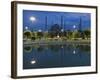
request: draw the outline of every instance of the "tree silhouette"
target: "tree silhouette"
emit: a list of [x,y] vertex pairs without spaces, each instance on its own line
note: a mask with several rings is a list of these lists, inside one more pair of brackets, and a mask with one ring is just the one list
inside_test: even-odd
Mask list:
[[43,36],[43,32],[37,32],[37,36],[40,40]]
[[27,31],[23,33],[24,37],[24,38],[31,39],[31,32]]
[[72,37],[73,32],[71,30],[67,30],[67,39],[71,39]]
[[60,35],[62,27],[57,24],[54,24],[54,26],[53,24],[49,30],[49,33],[50,37],[54,37],[58,35]]
[[84,30],[84,33],[87,39],[90,38],[90,30]]

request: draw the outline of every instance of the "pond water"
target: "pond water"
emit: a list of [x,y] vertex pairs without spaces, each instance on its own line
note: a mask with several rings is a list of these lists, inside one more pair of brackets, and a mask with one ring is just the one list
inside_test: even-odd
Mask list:
[[53,45],[39,44],[35,44],[33,45],[24,45],[23,48],[24,46],[23,53],[23,69],[29,69],[48,68],[63,67],[73,67],[86,66],[90,66],[91,64],[91,55],[90,44],[79,44],[81,45],[74,44],[70,45],[72,44],[66,45],[67,44],[61,45],[62,44],[58,45]]

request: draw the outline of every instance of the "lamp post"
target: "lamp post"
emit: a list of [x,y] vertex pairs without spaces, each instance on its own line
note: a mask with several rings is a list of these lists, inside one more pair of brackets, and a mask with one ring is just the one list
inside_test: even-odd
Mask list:
[[23,35],[25,40],[30,40],[32,36],[32,32],[28,29],[28,26],[25,26],[25,31],[24,29]]
[[[30,16],[29,19],[32,23],[34,23],[32,22],[36,21],[36,17],[32,16]],[[33,24],[32,24],[32,25],[33,25]]]
[[64,29],[61,29],[61,36],[64,37]]
[[76,25],[73,25],[73,30],[74,28],[73,33],[73,38],[75,38],[75,33]]
[[[36,17],[32,16],[30,16],[29,19],[32,23],[32,28],[33,26],[33,22],[36,21]],[[33,27],[32,29],[32,38],[33,36]]]

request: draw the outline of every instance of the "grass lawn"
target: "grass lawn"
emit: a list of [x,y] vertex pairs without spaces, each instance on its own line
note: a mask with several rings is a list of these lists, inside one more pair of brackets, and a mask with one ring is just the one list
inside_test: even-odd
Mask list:
[[41,40],[37,40],[31,41],[33,40],[27,40],[22,43],[27,44],[90,44],[90,39],[86,40],[87,39],[75,40],[66,40],[56,39],[52,40],[54,39],[50,40],[40,39]]

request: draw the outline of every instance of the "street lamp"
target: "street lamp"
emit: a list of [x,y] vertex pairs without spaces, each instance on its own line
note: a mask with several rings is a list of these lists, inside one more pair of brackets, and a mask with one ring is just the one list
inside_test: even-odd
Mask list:
[[25,30],[28,30],[28,26],[27,27],[26,25]]
[[76,25],[73,25],[73,30],[74,28],[73,33],[73,38],[75,38],[74,34],[75,34]]
[[41,28],[40,30],[39,28],[38,32],[42,32]]
[[61,32],[64,32],[64,29],[61,29]]
[[60,37],[58,33],[57,38],[59,38]]
[[73,26],[74,30],[76,27],[74,24]]
[[31,19],[29,20],[33,22],[36,21],[36,18],[33,16],[32,16],[28,19]]
[[[29,19],[32,23],[34,23],[32,22],[36,21],[36,17],[32,16],[30,16]],[[33,25],[33,24],[32,24],[32,25]]]

